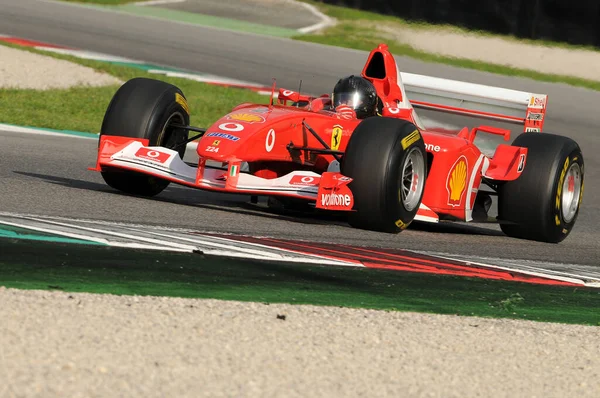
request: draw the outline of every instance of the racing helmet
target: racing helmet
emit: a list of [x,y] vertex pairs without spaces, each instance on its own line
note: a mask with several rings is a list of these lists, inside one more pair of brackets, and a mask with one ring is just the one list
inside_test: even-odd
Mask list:
[[332,104],[335,109],[340,105],[346,105],[352,107],[358,118],[363,119],[367,117],[376,115],[378,100],[377,92],[373,84],[368,80],[360,76],[350,75],[339,80],[334,88],[332,96]]

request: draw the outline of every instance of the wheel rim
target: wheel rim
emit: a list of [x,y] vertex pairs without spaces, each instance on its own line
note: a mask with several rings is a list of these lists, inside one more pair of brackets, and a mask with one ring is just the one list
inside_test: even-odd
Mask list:
[[562,195],[561,202],[563,219],[566,223],[570,223],[573,219],[578,209],[581,190],[582,178],[580,165],[577,163],[573,163],[569,168],[563,183],[561,195]]
[[418,148],[412,148],[405,159],[401,170],[400,199],[401,202],[407,211],[412,211],[418,206],[424,186],[425,176],[425,168],[422,153]]
[[[163,146],[169,148],[173,148],[180,142],[176,131],[180,129],[178,129],[171,127],[171,123],[181,124],[181,125],[185,124],[183,115],[179,112],[174,112],[168,119],[163,128],[159,136],[158,145]],[[179,153],[185,152],[185,147],[178,149]],[[181,135],[183,136],[183,132]]]

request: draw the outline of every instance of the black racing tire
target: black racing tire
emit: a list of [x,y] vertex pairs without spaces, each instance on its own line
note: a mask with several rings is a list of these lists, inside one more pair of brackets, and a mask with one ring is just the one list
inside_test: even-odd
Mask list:
[[[102,123],[100,135],[109,135],[125,137],[149,139],[149,146],[160,146],[171,148],[187,139],[188,135],[187,130],[168,126],[173,123],[189,126],[190,121],[189,108],[184,94],[178,87],[162,81],[145,78],[135,78],[128,81],[119,88],[109,104]],[[160,193],[169,185],[169,181],[137,172],[111,169],[101,173],[106,183],[113,188],[129,194],[151,197]],[[182,159],[185,153],[186,146],[182,145],[178,150],[179,154]]]
[[[564,240],[572,231],[578,215],[583,193],[584,171],[584,161],[581,149],[575,141],[567,137],[545,133],[532,132],[534,133],[524,133],[515,139],[512,145],[528,148],[526,163],[521,175],[515,180],[502,183],[498,188],[498,221],[503,232],[510,237],[552,243],[558,243]],[[563,198],[572,205],[565,208]],[[572,209],[569,215],[568,208]]]
[[[354,197],[354,211],[349,214],[348,221],[352,227],[390,233],[398,233],[407,228],[416,215],[422,200],[427,172],[426,152],[422,136],[414,124],[401,119],[381,117],[370,117],[362,121],[353,132],[341,163],[341,173],[353,179],[349,185]],[[403,171],[412,170],[413,174],[403,180]],[[402,195],[402,186],[406,187],[406,199]]]

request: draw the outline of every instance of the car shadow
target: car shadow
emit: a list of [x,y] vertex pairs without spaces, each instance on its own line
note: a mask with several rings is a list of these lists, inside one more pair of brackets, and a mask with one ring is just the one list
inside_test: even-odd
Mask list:
[[[311,225],[333,225],[342,227],[353,228],[347,224],[347,213],[336,212],[314,209],[306,211],[284,210],[267,207],[265,197],[261,197],[257,204],[250,201],[251,195],[245,195],[205,191],[172,184],[160,194],[150,198],[127,194],[116,190],[102,183],[59,176],[19,171],[12,171],[17,174],[42,180],[50,183],[72,188],[109,194],[149,200],[155,202],[176,204],[184,206],[258,217]],[[434,224],[415,221],[409,226],[410,230],[432,233],[497,236],[506,236],[500,231],[484,227],[479,224],[470,224],[458,222],[442,222]]]
[[[332,217],[323,218],[317,218],[313,215],[293,212],[287,213],[268,208],[264,203],[255,204],[250,201],[251,195],[246,195],[206,191],[178,185],[172,184],[157,196],[151,197],[136,196],[115,190],[104,183],[45,174],[17,171],[12,172],[28,177],[35,178],[49,183],[71,188],[97,192],[105,194],[128,197],[162,203],[166,203],[218,211],[222,211],[237,214],[254,216],[272,219],[277,219],[304,224],[329,225],[334,221]],[[345,226],[345,219],[341,219],[338,225]]]

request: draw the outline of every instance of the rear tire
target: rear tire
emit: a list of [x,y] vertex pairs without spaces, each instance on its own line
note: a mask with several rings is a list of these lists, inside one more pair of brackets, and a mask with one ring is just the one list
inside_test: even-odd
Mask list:
[[392,233],[398,233],[405,229],[413,220],[419,208],[424,193],[427,170],[426,153],[423,138],[414,124],[400,119],[380,117],[370,117],[361,122],[353,132],[344,155],[341,166],[341,173],[353,179],[349,185],[354,197],[354,211],[349,214],[349,224],[357,228]]
[[[189,126],[190,121],[189,110],[185,97],[180,89],[175,86],[162,81],[144,78],[134,78],[122,85],[113,97],[107,109],[102,125],[100,135],[108,135],[147,139],[149,146],[160,146],[171,148],[187,139],[187,130],[168,127],[173,123]],[[113,188],[129,194],[151,197],[163,191],[171,182],[138,172],[119,170],[106,170],[101,173],[106,183]],[[182,159],[186,148],[184,144],[178,151]]]
[[511,237],[553,243],[559,243],[569,235],[577,218],[583,193],[584,171],[584,162],[581,150],[575,141],[567,137],[544,133],[525,133],[516,138],[512,145],[529,148],[524,170],[516,180],[506,182],[499,186],[498,195],[498,218],[502,232]]

